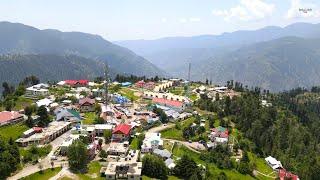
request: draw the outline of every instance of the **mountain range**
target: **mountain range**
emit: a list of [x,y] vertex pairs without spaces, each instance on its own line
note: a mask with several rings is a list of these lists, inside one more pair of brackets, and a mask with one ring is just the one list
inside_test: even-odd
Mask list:
[[316,73],[320,71],[319,61],[320,55],[317,49],[320,43],[318,39],[320,36],[320,24],[296,23],[283,28],[274,26],[266,27],[261,29],[248,31],[238,31],[230,33],[224,33],[220,35],[206,35],[190,37],[174,37],[151,40],[134,40],[113,42],[119,45],[130,49],[138,54],[143,56],[159,67],[168,71],[171,75],[186,78],[188,69],[188,63],[192,64],[191,76],[192,80],[199,80],[203,81],[207,78],[216,83],[223,83],[231,79],[243,82],[250,86],[259,86],[274,91],[278,91],[285,90],[299,86],[309,87],[313,85],[319,85],[320,76]]
[[[29,75],[36,69],[40,70],[41,68],[46,66],[52,68],[48,74],[60,71],[75,71],[74,76],[70,72],[67,77],[68,72],[56,75],[62,79],[67,78],[78,78],[81,73],[83,78],[90,78],[97,75],[102,75],[101,67],[103,67],[103,63],[107,62],[112,70],[113,74],[117,73],[124,74],[132,74],[142,76],[153,76],[157,75],[164,76],[165,72],[154,65],[142,57],[127,49],[114,44],[102,38],[101,36],[78,32],[63,32],[51,29],[45,30],[40,30],[36,28],[18,23],[0,22],[0,55],[19,55],[19,56],[3,56],[0,61],[6,61],[1,63],[2,65],[0,70],[0,74],[5,74],[6,69],[10,69],[19,74],[12,76]],[[9,59],[11,60],[14,57],[14,62],[25,65],[24,72],[18,71],[14,71],[14,63],[8,63]],[[41,76],[48,76],[44,72],[38,73],[40,79],[50,80]],[[1,76],[0,81],[10,80]],[[57,66],[61,70],[55,70]],[[14,83],[18,80],[14,78]],[[37,62],[41,61],[41,65]]]

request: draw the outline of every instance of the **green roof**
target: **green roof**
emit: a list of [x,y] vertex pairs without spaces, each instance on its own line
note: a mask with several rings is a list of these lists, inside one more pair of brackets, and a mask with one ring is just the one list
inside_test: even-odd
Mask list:
[[72,109],[68,109],[68,112],[74,115],[76,118],[81,119],[80,113]]

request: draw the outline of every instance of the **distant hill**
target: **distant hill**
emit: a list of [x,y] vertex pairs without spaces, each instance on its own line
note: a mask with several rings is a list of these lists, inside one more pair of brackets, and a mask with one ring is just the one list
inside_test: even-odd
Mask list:
[[[135,40],[121,41],[113,42],[119,45],[125,47],[146,58],[159,67],[163,67],[168,72],[174,75],[180,75],[180,77],[186,77],[186,64],[191,62],[193,67],[197,67],[205,59],[213,58],[219,56],[223,53],[227,53],[236,50],[243,46],[261,42],[264,42],[284,37],[293,36],[307,38],[320,37],[320,24],[298,23],[293,24],[283,28],[274,26],[270,26],[256,30],[244,30],[228,33],[224,33],[220,35],[205,35],[189,37],[170,37],[153,40]],[[165,63],[167,62],[173,62],[171,63]]]
[[160,75],[164,75],[165,73],[154,65],[142,57],[125,48],[119,46],[107,41],[100,36],[78,32],[63,32],[56,30],[40,30],[30,26],[16,23],[0,22],[0,54],[53,54],[62,56],[65,55],[74,55],[81,56],[85,58],[107,62],[115,71],[126,74],[144,75],[149,76]]
[[16,84],[18,83],[26,77],[32,75],[39,77],[42,82],[51,81],[58,81],[66,79],[92,79],[95,77],[103,75],[103,66],[101,62],[73,55],[67,55],[63,56],[55,55],[0,55],[0,85],[5,81]]
[[243,82],[245,84],[255,86],[260,86],[263,88],[278,91],[286,89],[290,89],[296,87],[307,87],[320,84],[320,39],[308,39],[293,37],[286,37],[275,40],[248,45],[237,50],[218,57],[213,58],[201,63],[192,73],[194,79],[203,79],[209,76],[207,75],[212,73],[213,82],[218,82],[223,83],[231,79]]

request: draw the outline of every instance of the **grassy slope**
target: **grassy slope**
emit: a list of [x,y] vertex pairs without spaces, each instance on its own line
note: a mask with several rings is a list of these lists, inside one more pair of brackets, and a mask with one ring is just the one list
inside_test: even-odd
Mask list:
[[131,100],[135,101],[139,99],[140,98],[134,95],[134,91],[133,91],[128,88],[123,87],[119,90],[119,94],[121,94],[121,95],[126,97],[130,100]]
[[[220,169],[213,164],[211,162],[209,165],[209,169],[212,175],[215,176],[219,174],[221,172],[225,172],[229,180],[230,179],[234,180],[245,179],[254,179],[254,178],[248,175],[244,175],[234,170],[230,170]],[[206,162],[202,161],[200,158],[200,154],[198,154],[190,150],[185,147],[180,145],[176,145],[173,150],[173,155],[176,157],[180,157],[185,154],[194,159],[194,161],[205,166],[206,164]]]
[[21,122],[16,124],[0,127],[0,136],[5,137],[3,138],[9,139],[10,137],[14,140],[18,139],[22,134],[24,131],[28,130],[28,127],[23,123],[25,122]]
[[139,149],[138,144],[138,140],[136,136],[134,139],[132,139],[130,146],[131,149],[138,150]]
[[88,112],[90,113],[85,113],[84,120],[83,119],[82,124],[84,124],[89,125],[94,124],[94,119],[96,118],[96,114],[93,112]]
[[59,173],[61,170],[60,166],[59,168],[54,168],[53,170],[51,169],[44,170],[42,174],[41,174],[38,172],[30,175],[24,178],[21,179],[26,180],[47,180]]
[[[186,121],[181,122],[181,129],[179,130],[174,127],[169,129],[167,129],[161,132],[161,134],[163,138],[174,139],[184,141],[185,139],[183,137],[183,129],[193,123],[195,119],[196,118],[192,117],[185,120]],[[197,133],[196,136],[192,137],[191,140],[196,141],[198,140],[199,136]],[[206,126],[205,127],[207,132],[209,129],[209,125],[207,120],[206,122]],[[207,134],[205,133],[204,133],[201,135],[205,138],[207,138]]]
[[96,161],[92,161],[89,165],[88,163],[88,172],[85,174],[77,174],[77,176],[78,176],[80,180],[88,180],[93,179],[102,180],[106,178],[100,177],[100,171],[101,167],[100,163]]
[[17,99],[15,107],[12,109],[18,111],[23,109],[27,106],[29,106],[34,102],[30,99],[26,98],[22,96],[19,96],[21,97],[17,97],[19,98]]
[[186,121],[181,122],[181,130],[176,129],[175,127],[168,129],[165,130],[161,132],[162,139],[163,138],[167,138],[180,140],[184,140],[182,131],[183,129],[183,128],[187,127],[194,122],[194,117],[192,117],[185,120]]

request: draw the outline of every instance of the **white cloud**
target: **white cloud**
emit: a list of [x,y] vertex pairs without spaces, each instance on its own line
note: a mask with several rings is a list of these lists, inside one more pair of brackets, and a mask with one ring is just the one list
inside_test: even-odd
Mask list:
[[192,17],[193,18],[189,18],[189,22],[198,22],[202,20],[200,18]]
[[310,3],[302,3],[301,0],[291,0],[291,5],[287,12],[286,16],[284,16],[288,19],[299,18],[316,18],[320,17],[320,9],[319,11],[317,5]]
[[228,10],[214,10],[212,11],[213,15],[217,16],[221,16],[224,17],[224,20],[229,21],[233,19],[245,21],[261,19],[266,17],[272,15],[273,12],[275,8],[275,5],[266,3],[261,0],[241,0],[239,5],[235,7],[233,7]]
[[187,23],[187,19],[185,18],[180,18],[179,21],[181,23]]

